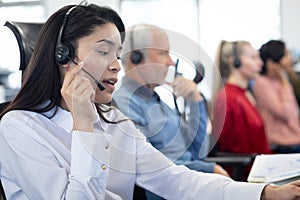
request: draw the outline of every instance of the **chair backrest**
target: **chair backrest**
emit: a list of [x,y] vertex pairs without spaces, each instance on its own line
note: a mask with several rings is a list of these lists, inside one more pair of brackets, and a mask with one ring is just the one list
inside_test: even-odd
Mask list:
[[20,64],[19,68],[22,72],[24,70],[29,62],[31,56],[34,48],[37,41],[36,40],[38,37],[38,35],[43,24],[44,23],[37,23],[19,22],[7,21],[4,25],[11,29],[11,30],[14,34],[17,40],[20,52]]

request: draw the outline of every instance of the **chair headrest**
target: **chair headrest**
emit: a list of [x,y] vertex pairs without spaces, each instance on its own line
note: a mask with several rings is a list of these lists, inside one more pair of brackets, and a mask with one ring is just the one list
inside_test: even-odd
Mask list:
[[11,30],[14,34],[17,40],[20,52],[20,64],[19,69],[23,71],[26,67],[28,64],[34,48],[37,41],[38,35],[40,31],[43,24],[44,23],[35,23],[21,22],[17,22],[7,21],[4,25],[11,29]]

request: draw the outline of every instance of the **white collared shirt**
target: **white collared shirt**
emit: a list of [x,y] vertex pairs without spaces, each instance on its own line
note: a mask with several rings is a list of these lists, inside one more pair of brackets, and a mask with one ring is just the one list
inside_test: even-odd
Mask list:
[[[206,174],[190,170],[183,166],[176,166],[158,151],[151,146],[129,120],[116,124],[106,123],[98,117],[94,126],[94,133],[76,131],[72,130],[73,123],[71,113],[59,108],[55,116],[50,119],[40,114],[28,111],[11,111],[2,118],[0,126],[0,143],[1,179],[8,199],[52,200],[61,199],[81,200],[88,199],[119,199],[132,200],[134,184],[137,184],[168,199],[220,199],[237,200],[242,199],[247,200],[260,199],[260,195],[264,185],[259,184],[239,183],[225,177],[213,174]],[[106,116],[112,120],[117,120],[125,117],[118,110],[111,110]]]

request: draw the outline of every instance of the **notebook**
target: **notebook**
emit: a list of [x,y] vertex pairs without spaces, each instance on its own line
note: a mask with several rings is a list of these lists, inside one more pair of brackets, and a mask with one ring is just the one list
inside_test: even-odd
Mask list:
[[278,154],[264,155],[260,155],[256,156],[247,180],[248,182],[265,183],[271,183],[288,179],[298,176],[300,176],[300,153],[294,153],[292,154]]

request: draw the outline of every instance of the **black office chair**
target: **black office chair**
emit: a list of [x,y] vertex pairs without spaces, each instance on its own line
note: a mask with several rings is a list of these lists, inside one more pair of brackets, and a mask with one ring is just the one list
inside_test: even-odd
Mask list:
[[210,141],[211,145],[209,155],[204,159],[208,162],[215,162],[222,166],[224,168],[231,171],[231,175],[233,180],[240,181],[246,181],[248,175],[247,171],[251,166],[257,154],[242,154],[229,152],[225,152],[219,151],[218,146],[218,144],[215,138],[211,135],[210,136]]
[[24,71],[29,62],[31,56],[35,45],[37,41],[36,40],[38,37],[39,32],[43,24],[44,23],[37,23],[19,22],[7,21],[4,25],[11,29],[11,30],[14,34],[17,40],[20,52],[20,63],[19,70]]

